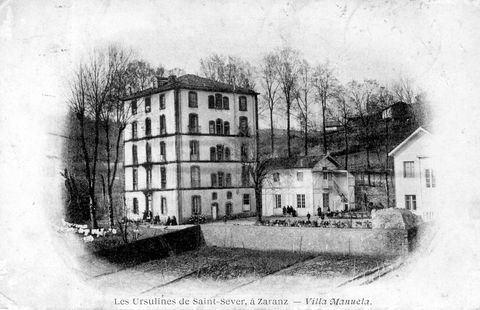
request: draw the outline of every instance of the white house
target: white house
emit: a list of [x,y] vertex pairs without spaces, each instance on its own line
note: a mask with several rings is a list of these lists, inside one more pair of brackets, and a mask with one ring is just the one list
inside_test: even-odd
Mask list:
[[394,158],[394,174],[395,184],[396,208],[405,208],[422,217],[424,221],[429,221],[433,219],[435,215],[435,206],[434,202],[436,187],[435,168],[431,152],[431,148],[433,140],[431,133],[420,127],[388,154]]
[[159,80],[158,85],[125,98],[126,108],[131,109],[133,116],[127,127],[124,139],[125,156],[124,161],[126,204],[129,218],[141,218],[145,212],[164,220],[169,216],[175,216],[181,224],[194,215],[204,215],[215,219],[220,216],[255,211],[254,189],[250,182],[244,163],[254,161],[252,154],[256,154],[257,102],[257,93],[252,90],[233,86],[193,75],[185,75],[177,78],[173,76]]
[[318,208],[322,208],[322,212],[333,211],[338,211],[355,208],[354,199],[354,178],[348,171],[339,169],[339,164],[329,155],[324,156],[311,156],[296,158],[280,158],[273,163],[271,168],[263,183],[262,194],[262,198],[263,216],[281,215],[284,207],[292,206],[297,212],[298,216],[305,216],[309,213],[312,215],[318,215]]

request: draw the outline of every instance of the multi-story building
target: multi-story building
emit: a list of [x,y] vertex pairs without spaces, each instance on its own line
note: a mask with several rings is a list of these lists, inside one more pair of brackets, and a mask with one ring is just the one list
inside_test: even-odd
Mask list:
[[145,90],[125,98],[125,107],[131,109],[132,117],[126,129],[124,141],[125,159],[124,163],[125,179],[125,193],[128,218],[141,218],[150,213],[164,221],[168,216],[177,218],[180,223],[185,222],[193,215],[203,215],[214,219],[221,217],[255,210],[254,190],[246,167],[255,161],[258,122],[257,117],[257,93],[250,89],[236,87],[190,74],[177,77],[173,76],[159,80],[156,87]]
[[324,156],[309,156],[297,158],[280,158],[273,162],[265,179],[262,186],[263,216],[281,215],[283,212],[283,207],[293,206],[299,216],[313,215],[317,215],[320,208],[322,212],[350,210],[355,208],[355,197],[354,193],[355,179],[348,171],[339,169],[339,164],[329,155]]
[[420,127],[388,154],[394,158],[396,208],[405,208],[422,217],[423,221],[429,221],[434,219],[436,215],[436,200],[435,202],[436,192],[435,164],[432,155],[432,146],[434,142],[431,133],[423,128]]

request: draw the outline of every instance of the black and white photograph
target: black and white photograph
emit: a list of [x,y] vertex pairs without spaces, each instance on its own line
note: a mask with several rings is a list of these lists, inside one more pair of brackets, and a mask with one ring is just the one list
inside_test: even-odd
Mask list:
[[253,1],[193,0],[166,1],[56,0],[39,1],[0,0],[0,203],[0,309],[452,309],[480,309],[480,182],[475,175],[480,169],[480,107],[478,96],[480,41],[480,1],[266,0]]

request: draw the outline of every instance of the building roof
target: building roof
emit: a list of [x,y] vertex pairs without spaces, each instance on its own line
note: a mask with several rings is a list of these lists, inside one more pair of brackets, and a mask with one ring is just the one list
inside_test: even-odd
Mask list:
[[334,164],[337,167],[339,167],[339,163],[330,155],[329,154],[325,155],[302,156],[294,157],[282,157],[273,159],[270,163],[270,167],[274,169],[286,169],[301,168],[305,168],[312,169],[319,162],[323,160],[327,160]]
[[392,150],[388,155],[390,156],[394,156],[395,154],[396,153],[403,148],[412,140],[419,135],[424,134],[432,135],[431,134],[431,133],[422,127],[419,127],[408,137]]
[[259,94],[252,89],[240,87],[235,87],[232,85],[216,81],[206,78],[191,74],[187,74],[179,77],[171,76],[168,79],[164,79],[164,83],[156,87],[143,90],[128,96],[122,100],[129,100],[169,90],[176,88],[196,90],[202,90],[209,91],[246,94],[251,95],[255,95]]

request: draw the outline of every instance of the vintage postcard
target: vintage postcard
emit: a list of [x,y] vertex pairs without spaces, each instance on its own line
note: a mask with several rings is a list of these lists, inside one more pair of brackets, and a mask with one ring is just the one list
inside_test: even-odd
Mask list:
[[444,309],[478,309],[480,305],[480,218],[478,189],[480,113],[478,101],[480,1],[272,1],[181,0],[177,1],[27,1],[1,0],[0,7],[0,127],[1,140],[0,271],[0,309]]

